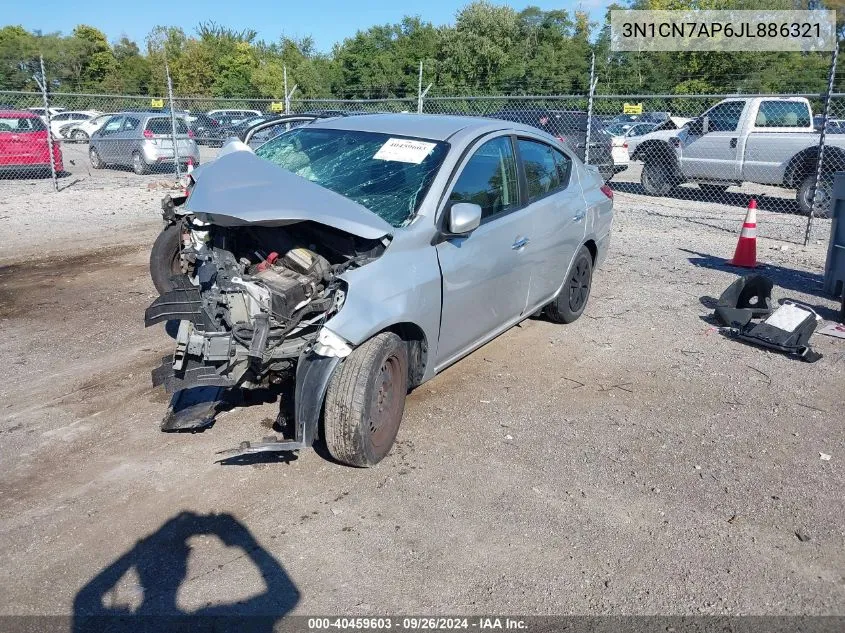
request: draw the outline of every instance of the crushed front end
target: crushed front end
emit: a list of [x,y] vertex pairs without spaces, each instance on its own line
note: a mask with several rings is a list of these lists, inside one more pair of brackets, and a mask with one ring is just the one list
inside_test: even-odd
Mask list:
[[[291,379],[296,380],[296,439],[288,448],[299,448],[313,442],[320,403],[332,370],[352,348],[323,325],[343,307],[347,288],[340,276],[349,269],[362,266],[383,254],[389,238],[368,239],[313,221],[288,222],[280,226],[264,226],[247,223],[221,226],[191,214],[184,218],[180,257],[188,273],[172,278],[174,288],[156,299],[145,312],[145,325],[167,322],[171,335],[175,335],[175,349],[153,373],[153,385],[162,385],[175,396],[161,427],[165,430],[199,429],[213,422],[216,404],[229,391],[272,387]],[[281,450],[278,444],[264,450]]]

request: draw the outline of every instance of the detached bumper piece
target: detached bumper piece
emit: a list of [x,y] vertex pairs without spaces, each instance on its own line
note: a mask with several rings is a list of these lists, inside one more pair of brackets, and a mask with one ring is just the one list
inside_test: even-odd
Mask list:
[[162,295],[151,304],[145,311],[145,328],[158,323],[174,320],[189,320],[198,325],[203,325],[205,321],[200,290],[191,283],[185,275],[180,275],[172,278],[177,287],[173,290]]
[[[152,382],[154,387],[163,385],[167,392],[171,393],[194,387],[232,387],[236,385],[236,381],[220,373],[212,366],[205,365],[191,358],[185,359],[184,368],[176,371],[173,367],[174,356],[170,355],[162,358],[162,365],[152,371]],[[228,367],[224,365],[221,371],[226,371]]]

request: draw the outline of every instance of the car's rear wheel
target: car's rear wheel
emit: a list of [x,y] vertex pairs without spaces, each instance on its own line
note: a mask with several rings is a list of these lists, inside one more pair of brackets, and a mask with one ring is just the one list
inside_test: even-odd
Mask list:
[[182,229],[180,224],[174,224],[167,227],[157,236],[150,253],[150,275],[156,290],[162,295],[174,289],[171,277],[182,273],[181,250]]
[[813,211],[813,207],[815,192],[815,183],[816,175],[813,173],[805,177],[801,183],[796,193],[796,199],[802,213],[809,216],[812,210],[815,217],[824,218],[828,218],[832,217],[832,181],[830,176],[822,176],[819,182],[818,205]]
[[668,165],[663,164],[658,160],[653,159],[644,163],[641,175],[641,183],[646,193],[656,196],[664,196],[670,193],[676,184],[675,177],[672,168]]
[[89,155],[91,164],[94,169],[101,169],[105,166],[99,155],[95,147],[90,147],[89,151]]
[[132,167],[135,174],[142,175],[149,173],[149,166],[144,159],[140,152],[134,152],[132,156]]
[[572,323],[580,317],[586,307],[590,295],[593,265],[592,255],[586,246],[582,246],[576,255],[569,272],[569,276],[557,298],[545,307],[545,312],[549,319],[556,323]]
[[89,140],[89,136],[85,131],[81,130],[75,130],[71,137],[74,142],[81,143],[87,143]]
[[352,466],[365,467],[375,465],[388,454],[394,443],[403,414],[408,384],[408,356],[406,343],[394,333],[385,332],[375,336],[354,350],[342,363],[333,376],[327,390],[324,413],[325,442],[331,455],[339,461]]

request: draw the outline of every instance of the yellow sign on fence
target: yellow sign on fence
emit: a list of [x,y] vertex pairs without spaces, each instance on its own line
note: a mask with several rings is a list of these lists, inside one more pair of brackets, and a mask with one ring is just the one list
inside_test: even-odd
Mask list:
[[153,98],[152,100],[151,98],[151,107],[155,109],[162,109],[164,106],[164,99],[157,99]]
[[623,108],[623,114],[639,115],[643,113],[643,107],[642,103],[634,104],[624,103]]
[[271,102],[270,106],[270,110],[273,112],[283,112],[284,110],[284,103],[282,102]]

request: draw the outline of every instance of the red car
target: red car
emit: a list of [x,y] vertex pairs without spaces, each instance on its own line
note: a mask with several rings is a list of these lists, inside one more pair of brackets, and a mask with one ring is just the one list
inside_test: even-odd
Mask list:
[[[16,111],[0,111],[0,173],[19,175],[50,174],[50,161],[47,126],[35,113]],[[53,149],[56,173],[63,171],[62,153],[58,142],[53,142]]]

